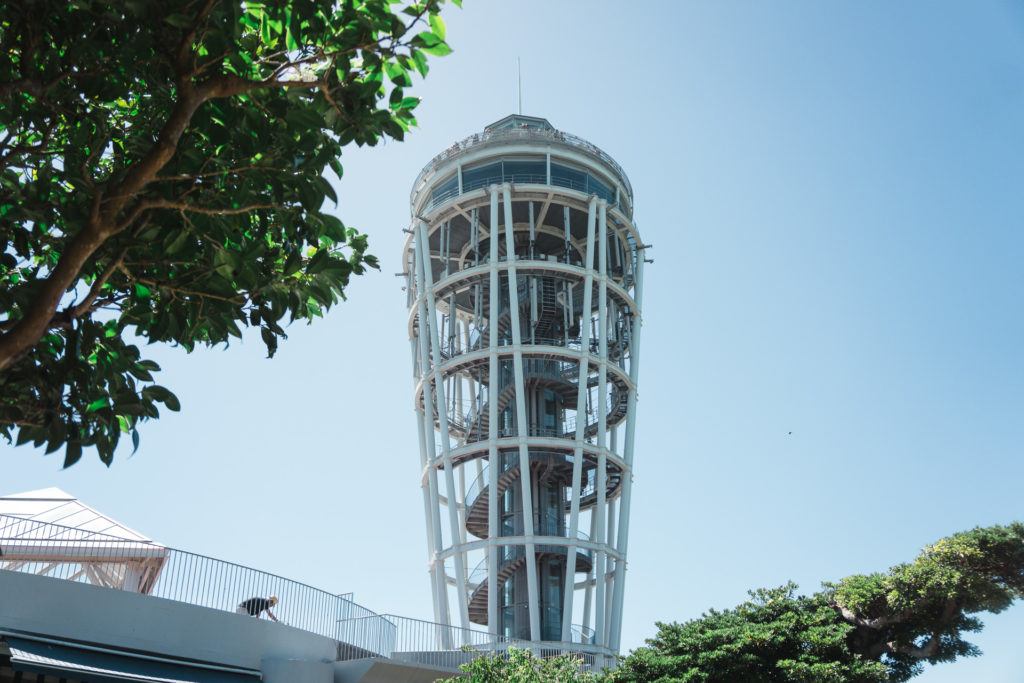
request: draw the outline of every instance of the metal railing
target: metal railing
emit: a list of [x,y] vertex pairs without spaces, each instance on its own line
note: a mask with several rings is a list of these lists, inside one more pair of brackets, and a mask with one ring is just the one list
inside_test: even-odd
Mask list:
[[443,190],[434,192],[431,197],[430,208],[460,194],[457,186]]
[[355,615],[337,621],[338,660],[359,659],[369,657],[382,657],[389,658],[393,655],[397,632],[397,626],[388,616],[372,614],[373,615]]
[[[565,175],[557,175],[553,173],[549,182],[546,175],[539,175],[515,173],[505,173],[501,175],[494,175],[473,179],[463,183],[461,194],[467,193],[479,189],[508,182],[522,184],[548,185],[567,188],[587,194],[594,194],[614,205],[614,193],[602,183],[586,173],[582,181]],[[430,209],[452,198],[460,195],[459,187],[455,186],[433,192],[426,208]]]
[[[489,472],[490,464],[489,460],[484,460],[481,471],[466,490],[465,499],[465,505],[467,509],[472,508],[480,494],[489,486]],[[530,449],[529,458],[531,464],[539,463],[571,467],[572,461],[569,455],[565,452]],[[518,449],[512,451],[508,450],[499,452],[499,481],[506,472],[514,471],[517,479],[520,463]]]
[[[450,406],[447,418],[448,430],[469,443],[489,439],[489,407],[487,403],[470,399],[463,402],[461,413]],[[577,415],[563,415],[554,426],[545,426],[534,423],[528,424],[525,430],[525,436],[555,438],[574,440],[576,435]],[[627,406],[628,394],[613,385],[606,401],[606,414],[610,423],[624,415]],[[584,435],[587,442],[591,443],[599,425],[599,416],[592,411],[587,414]],[[520,434],[514,425],[505,425],[500,423],[497,429],[498,438],[516,437]],[[501,420],[500,408],[503,402],[499,402],[499,421]],[[435,412],[435,425],[439,416]]]
[[[514,173],[504,173],[504,174],[478,178],[465,182],[464,180],[462,189],[463,193],[497,184],[501,184],[504,182],[510,182],[528,184],[547,184],[547,176],[545,175]],[[431,206],[439,202],[437,198],[432,198]]]
[[[448,338],[442,339],[441,346],[442,357],[449,359],[456,356],[489,348],[483,344],[486,340],[483,334],[474,329],[471,333],[468,346],[463,339],[455,338]],[[571,350],[578,351],[583,347],[579,336],[569,337],[567,341],[564,336],[555,337],[537,336],[531,338],[527,336],[523,340],[523,344],[537,346],[541,345],[563,347]],[[512,346],[512,339],[505,337],[499,337],[497,346]],[[591,345],[594,352],[598,351],[598,344],[595,340]]]
[[[463,628],[389,614],[380,615],[376,621],[372,618],[358,618],[349,620],[344,629],[353,643],[360,643],[363,647],[342,643],[339,648],[339,659],[345,660],[369,657],[381,657],[400,662],[456,671],[463,665],[481,656],[505,656],[510,648],[534,649],[539,656],[547,657],[565,654],[564,650],[556,648],[537,648],[528,641],[490,633],[486,631]],[[571,625],[572,643],[590,645],[594,644],[594,631],[581,625]],[[594,657],[592,653],[571,652],[580,659],[581,669],[594,665]]]
[[337,639],[339,619],[375,614],[351,601],[351,594],[337,595],[305,584],[241,565],[149,542],[141,542],[13,516],[0,515],[0,569],[92,584],[106,588],[139,593],[193,605],[230,612],[238,611],[242,602],[255,598],[278,598],[269,611],[282,623],[319,635]]
[[570,626],[572,642],[587,644],[595,644],[596,632],[592,629],[580,624],[573,624]]
[[339,659],[343,660],[370,657],[383,657],[398,661],[453,670],[483,654],[503,651],[511,646],[526,647],[526,643],[486,632],[389,614],[349,619],[339,622],[339,631],[347,635],[346,640],[339,647]]
[[[498,574],[509,565],[525,558],[525,550],[523,545],[499,545],[498,550]],[[485,556],[467,576],[467,582],[475,591],[488,577],[488,560]],[[535,546],[536,553],[549,553],[566,555],[566,546],[561,545],[539,544]],[[577,555],[584,557],[584,563],[591,563],[593,559],[593,553],[591,549],[577,546]],[[541,531],[536,531],[536,536],[562,536],[568,541],[568,528],[558,533],[548,533]],[[577,539],[586,542],[590,541],[589,535],[581,530],[577,530]],[[518,526],[517,535],[523,533],[520,522]]]
[[[466,443],[481,441],[488,439],[488,427],[483,424],[484,417],[470,414],[467,419],[462,419],[455,415],[449,415],[448,423],[451,431],[464,438]],[[532,424],[525,430],[526,436],[535,437],[557,438],[574,441],[577,421],[575,416],[570,416],[563,419],[560,427],[546,427]],[[598,426],[598,417],[589,415],[585,431],[586,443],[592,443]],[[520,435],[514,426],[499,426],[497,430],[497,438],[510,438]],[[485,410],[481,415],[487,415]]]
[[[478,498],[489,485],[489,463],[485,460],[479,473],[467,488],[465,496],[465,507],[469,509],[473,508]],[[581,500],[585,500],[596,492],[596,465],[591,461],[585,460],[584,468],[582,472],[580,496]],[[572,459],[567,453],[547,452],[531,450],[529,455],[531,462],[544,462],[559,458],[567,467],[572,467]],[[512,461],[501,472],[499,476],[512,469],[519,470],[518,452],[514,452]],[[612,490],[618,486],[617,471],[609,478],[608,489]],[[566,510],[571,502],[571,489],[566,489]],[[498,457],[505,457],[504,453]]]
[[624,186],[630,202],[633,196],[632,186],[624,170],[612,157],[591,142],[577,136],[554,129],[516,129],[512,128],[486,131],[472,135],[456,143],[436,156],[422,169],[415,182],[410,201],[414,204],[418,189],[424,176],[435,169],[441,164],[475,146],[487,143],[530,140],[547,141],[562,143],[593,156],[611,168],[618,175]]
[[146,541],[135,540],[7,515],[0,515],[0,571],[18,572],[95,585],[111,590],[120,590],[228,612],[238,612],[242,603],[252,598],[278,598],[270,610],[281,623],[338,641],[338,659],[383,657],[454,670],[474,658],[490,652],[501,652],[511,646],[529,647],[528,643],[479,631],[398,616],[378,614],[352,601],[352,593],[334,594],[263,571]]

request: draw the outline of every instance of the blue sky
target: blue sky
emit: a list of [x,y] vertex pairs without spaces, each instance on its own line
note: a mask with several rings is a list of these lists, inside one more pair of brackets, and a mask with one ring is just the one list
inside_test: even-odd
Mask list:
[[[407,142],[345,153],[338,216],[368,232],[383,269],[352,284],[349,300],[313,326],[295,325],[274,361],[267,361],[257,334],[223,352],[149,348],[184,409],[144,428],[139,454],[121,453],[109,471],[94,457],[61,472],[59,456],[1,445],[0,492],[59,486],[162,542],[277,572],[337,592],[351,591],[370,608],[424,618],[431,615],[403,295],[397,273],[411,181],[433,154],[515,109],[515,56],[522,58],[524,111],[601,145],[625,167],[636,192],[636,219],[656,262],[647,272],[636,475],[623,643],[632,648],[654,633],[654,621],[693,618],[709,607],[735,605],[750,588],[795,580],[809,591],[826,581],[911,559],[922,545],[961,529],[1024,518],[1024,267],[1024,5],[1019,2],[700,3],[468,2],[446,14],[454,55],[437,61],[421,86],[420,127]],[[918,681],[1020,681],[1024,606],[995,616],[977,639],[985,657],[930,670]]]

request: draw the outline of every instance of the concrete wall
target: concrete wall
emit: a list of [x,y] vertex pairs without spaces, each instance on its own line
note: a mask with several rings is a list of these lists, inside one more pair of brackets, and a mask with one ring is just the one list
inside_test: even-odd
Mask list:
[[290,659],[264,659],[261,666],[263,677],[265,683],[333,683],[334,677],[334,663],[330,662]]
[[[273,662],[274,671],[294,671],[298,681],[313,683],[330,681],[337,650],[337,641],[273,622],[154,597],[51,578],[0,570],[0,629],[13,629],[63,639],[75,640],[122,649],[134,649],[149,653],[259,670],[264,661]],[[326,669],[315,664],[330,662]],[[309,666],[294,661],[305,660]]]

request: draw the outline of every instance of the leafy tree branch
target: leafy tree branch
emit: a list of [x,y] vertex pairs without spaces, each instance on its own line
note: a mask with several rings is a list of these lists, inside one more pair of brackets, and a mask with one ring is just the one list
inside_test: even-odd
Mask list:
[[377,265],[364,236],[324,209],[325,199],[337,202],[326,173],[343,174],[339,159],[346,144],[373,145],[388,136],[400,141],[413,125],[417,98],[406,95],[414,74],[427,75],[428,57],[448,54],[440,0],[396,4],[388,0],[328,1],[149,0],[44,0],[0,5],[0,223],[0,434],[52,450],[65,446],[65,465],[73,464],[90,445],[109,463],[122,433],[138,443],[137,422],[158,416],[157,403],[176,408],[173,393],[152,383],[156,365],[144,360],[129,335],[186,347],[224,343],[247,327],[257,327],[272,356],[288,321],[314,319],[343,297],[349,278]]
[[922,672],[924,663],[938,664],[981,654],[964,636],[982,630],[982,622],[973,615],[984,612],[999,613],[1024,596],[1024,523],[1015,523],[957,533],[925,548],[913,562],[897,565],[886,572],[850,576],[809,596],[798,594],[795,584],[750,592],[750,600],[725,611],[711,610],[697,619],[682,623],[658,623],[658,634],[623,660],[621,667],[608,675],[608,681],[677,681],[712,683],[729,681],[815,683],[905,682]]

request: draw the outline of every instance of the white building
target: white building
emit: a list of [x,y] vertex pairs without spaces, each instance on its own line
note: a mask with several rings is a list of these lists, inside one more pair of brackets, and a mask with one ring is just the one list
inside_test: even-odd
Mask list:
[[[109,683],[129,681],[158,681],[162,683],[347,683],[378,681],[429,683],[456,673],[458,665],[492,648],[469,651],[438,649],[434,643],[464,641],[480,645],[481,634],[444,633],[449,627],[398,616],[377,614],[353,602],[351,594],[337,595],[269,573],[162,545],[97,511],[63,491],[53,488],[0,497],[0,683]],[[237,613],[243,601],[278,597],[271,610],[278,621],[269,620],[267,613]]]

